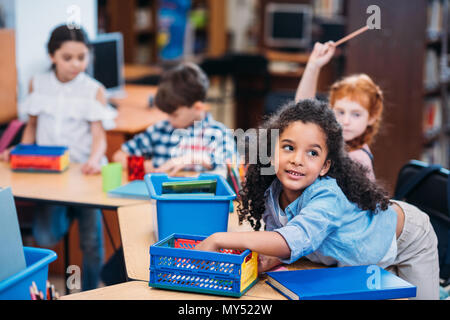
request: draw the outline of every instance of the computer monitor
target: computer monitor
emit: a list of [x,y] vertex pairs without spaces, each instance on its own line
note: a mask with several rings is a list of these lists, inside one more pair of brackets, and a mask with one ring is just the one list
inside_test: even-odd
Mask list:
[[266,6],[265,29],[265,45],[269,47],[290,49],[294,48],[301,49],[305,49],[309,48],[311,41],[312,23],[313,11],[310,5],[290,3],[270,3]]
[[119,96],[124,95],[124,86],[125,82],[123,72],[124,63],[123,42],[122,33],[113,33],[101,34],[91,41],[92,49],[92,60],[88,72],[91,76],[103,84],[106,89],[108,97]]

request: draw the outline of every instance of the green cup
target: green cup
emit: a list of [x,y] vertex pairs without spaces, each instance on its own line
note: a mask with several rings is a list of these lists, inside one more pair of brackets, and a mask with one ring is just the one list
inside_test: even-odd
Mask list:
[[102,181],[103,191],[106,192],[110,191],[122,185],[122,167],[121,163],[109,163],[109,164],[102,166],[101,173],[102,171]]

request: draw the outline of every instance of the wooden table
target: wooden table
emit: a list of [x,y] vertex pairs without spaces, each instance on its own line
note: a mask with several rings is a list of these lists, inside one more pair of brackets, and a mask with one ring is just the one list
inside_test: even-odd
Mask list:
[[147,65],[139,64],[125,64],[124,69],[124,76],[126,81],[131,81],[150,76],[155,75],[161,75],[163,72],[163,68],[156,66]]
[[[102,210],[104,226],[112,246],[111,250],[116,250],[117,246],[114,240],[119,238],[118,230],[112,230],[106,220],[114,221],[115,214],[109,217],[105,216],[104,212],[117,212],[117,209],[126,206],[135,205],[150,202],[145,200],[109,197],[102,189],[102,178],[101,174],[88,176],[82,173],[80,164],[71,163],[66,171],[62,173],[45,173],[13,172],[10,168],[8,163],[0,162],[0,187],[11,187],[15,199],[36,203],[45,203],[49,204],[97,208]],[[81,253],[78,246],[72,238],[72,232],[64,241],[64,263],[64,270],[66,270],[70,260],[81,261]],[[122,180],[122,184],[127,183],[127,178],[124,170]],[[69,247],[74,256],[69,259]],[[71,247],[70,243],[76,245]],[[62,266],[59,262],[55,264]]]
[[[0,162],[0,187],[11,187],[14,197],[19,200],[28,200],[36,202],[44,202],[61,205],[71,205],[92,207],[109,210],[115,210],[120,207],[138,204],[147,202],[143,200],[108,197],[106,193],[102,191],[102,178],[101,174],[89,176],[82,174],[80,164],[71,163],[66,171],[62,173],[43,173],[13,172],[7,163]],[[123,184],[128,182],[124,171],[122,180]]]

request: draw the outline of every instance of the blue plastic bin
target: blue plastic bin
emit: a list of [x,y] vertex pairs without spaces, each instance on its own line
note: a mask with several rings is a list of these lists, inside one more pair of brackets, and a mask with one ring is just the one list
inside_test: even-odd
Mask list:
[[[196,178],[168,177],[168,174],[147,174],[144,178],[146,185],[149,190],[151,198],[156,200],[158,239],[163,239],[174,233],[202,235],[208,236],[216,232],[226,232],[228,227],[228,221],[230,205],[230,201],[235,199],[236,195],[224,178],[220,175],[208,174],[201,174]],[[212,179],[217,179],[216,195],[209,196],[201,195],[197,196],[193,194],[187,195],[162,194],[162,183],[170,181],[190,181],[209,180]]]
[[56,260],[57,256],[55,252],[51,250],[38,248],[24,247],[24,252],[27,268],[7,279],[0,282],[0,300],[31,300],[30,289],[29,289],[33,281],[36,283],[38,290],[43,292],[45,300],[46,298],[46,282],[48,278],[48,265],[55,260]]

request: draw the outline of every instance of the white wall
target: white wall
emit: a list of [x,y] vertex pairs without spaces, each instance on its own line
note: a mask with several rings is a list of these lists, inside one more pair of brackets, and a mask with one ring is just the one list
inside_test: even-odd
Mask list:
[[[80,10],[80,24],[86,31],[91,39],[97,35],[97,0],[0,0],[0,3],[8,3],[7,7],[10,9],[10,2],[14,2],[14,18],[7,17],[7,20],[13,19],[16,36],[16,61],[18,72],[19,102],[27,95],[29,81],[34,74],[45,72],[51,65],[47,52],[46,46],[51,32],[55,27],[61,24],[67,23],[74,14],[67,10],[74,5],[78,6]],[[23,116],[19,107],[19,114],[22,119]]]
[[13,28],[14,26],[14,2],[10,0],[0,0],[0,8],[1,6],[3,12],[5,15],[5,27],[8,28]]

